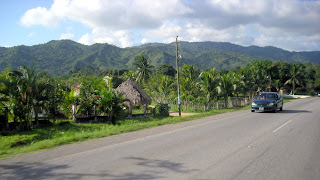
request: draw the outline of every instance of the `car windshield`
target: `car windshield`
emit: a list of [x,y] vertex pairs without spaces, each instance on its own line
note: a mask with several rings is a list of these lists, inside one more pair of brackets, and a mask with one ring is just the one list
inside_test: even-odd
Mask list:
[[261,100],[264,99],[275,100],[276,99],[276,95],[274,94],[259,94],[261,95],[257,96],[257,99]]

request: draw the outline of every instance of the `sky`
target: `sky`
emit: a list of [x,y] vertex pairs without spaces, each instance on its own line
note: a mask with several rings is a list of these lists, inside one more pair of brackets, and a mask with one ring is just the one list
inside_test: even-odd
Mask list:
[[229,42],[244,46],[254,45],[259,46],[273,46],[292,51],[320,51],[320,0],[0,0],[0,47],[9,47],[24,45],[28,46],[47,43],[52,40],[69,39],[87,45],[98,43],[106,43],[125,48],[153,42],[164,43],[172,43],[178,35],[180,41],[199,42],[204,41]]

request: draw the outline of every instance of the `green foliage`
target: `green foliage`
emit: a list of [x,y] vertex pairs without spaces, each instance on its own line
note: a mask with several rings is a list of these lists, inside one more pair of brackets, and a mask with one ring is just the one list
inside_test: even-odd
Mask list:
[[160,65],[157,69],[157,71],[156,69],[157,74],[161,75],[165,75],[173,77],[176,75],[176,70],[173,66],[166,64],[162,64],[164,65]]
[[196,69],[193,65],[184,65],[181,67],[180,74],[180,90],[182,99],[183,99],[190,102],[191,101],[193,101],[200,93],[199,88],[200,90],[199,77],[200,73],[200,69]]
[[236,88],[235,78],[234,76],[234,72],[230,71],[228,73],[224,74],[221,75],[219,84],[218,89],[218,91],[222,96],[225,100],[227,100],[229,96],[230,97]]
[[169,116],[170,107],[169,104],[165,104],[159,103],[161,104],[157,104],[155,107],[155,115],[165,116]]
[[[215,69],[211,69],[202,73],[201,73],[200,77],[201,81],[201,89],[205,95],[205,97],[206,103],[210,103],[213,100],[217,98],[218,94],[219,78],[218,74],[215,73]],[[199,101],[201,102],[203,100],[199,99],[202,97],[199,97],[198,100]]]
[[125,102],[129,100],[125,99],[124,100],[123,93],[116,92],[112,91],[106,91],[101,93],[100,103],[98,103],[98,108],[100,112],[109,117],[107,118],[110,119],[113,124],[116,124],[116,121],[120,118],[124,111],[125,107],[123,104]]
[[146,92],[154,99],[152,100],[158,103],[168,103],[170,99],[170,97],[175,87],[174,81],[173,77],[165,75],[155,75],[151,77],[146,85]]
[[[9,66],[16,70],[20,65],[25,65],[30,68],[35,67],[38,71],[43,70],[54,76],[59,76],[68,74],[73,76],[82,75],[93,75],[105,70],[116,69],[133,69],[132,65],[136,56],[143,54],[149,57],[149,64],[153,66],[158,67],[164,64],[175,66],[175,47],[174,43],[168,44],[154,43],[142,45],[138,47],[125,48],[123,49],[112,45],[104,44],[96,44],[88,46],[69,40],[61,40],[57,41],[51,41],[44,44],[32,46],[19,46],[1,49],[0,54],[0,70],[3,70]],[[280,60],[288,62],[303,63],[309,62],[314,64],[319,63],[320,52],[291,52],[273,47],[255,47],[257,46],[244,47],[230,43],[212,42],[179,42],[183,55],[182,64],[193,64],[198,68],[215,68],[218,70],[223,69],[230,70],[239,67],[244,67],[249,63],[255,60],[261,60],[268,59],[273,61]],[[172,72],[164,75],[172,76]]]
[[[35,68],[30,69],[24,65],[16,71],[8,68],[0,73],[0,107],[6,107],[9,111],[9,121],[20,122],[22,126],[30,126],[30,122],[33,118],[38,119],[38,113],[44,113],[46,117],[55,119],[56,115],[62,112],[67,116],[71,118],[71,107],[73,104],[77,105],[77,115],[91,116],[94,115],[106,115],[115,124],[117,120],[124,114],[122,103],[125,101],[121,94],[115,93],[112,89],[125,80],[130,79],[142,82],[142,87],[152,99],[155,103],[170,103],[177,100],[177,76],[165,75],[169,72],[174,73],[174,68],[169,65],[163,65],[155,71],[152,71],[152,66],[147,57],[143,55],[137,55],[135,61],[131,62],[136,66],[136,71],[124,70],[113,70],[107,71],[98,75],[92,66],[85,66],[84,70],[75,68],[74,71],[67,76],[63,76],[52,78],[48,73],[35,71]],[[223,99],[227,100],[234,96],[253,96],[260,91],[267,91],[271,88],[276,90],[285,89],[287,93],[298,93],[313,94],[320,89],[320,72],[319,65],[315,66],[312,64],[292,64],[285,62],[276,62],[268,60],[255,60],[243,67],[238,67],[232,70],[216,70],[215,68],[199,69],[195,66],[186,64],[182,65],[179,71],[180,75],[179,81],[181,102],[185,105],[197,103],[210,104],[211,102]],[[208,45],[200,48],[210,48],[210,42]],[[187,54],[186,58],[192,56]],[[165,46],[161,47],[165,50]],[[76,86],[79,90],[75,89]]]
[[141,84],[141,83],[145,83],[149,78],[151,74],[151,72],[153,68],[153,66],[149,64],[148,57],[143,55],[139,55],[134,59],[134,63],[133,63],[136,75],[136,81]]
[[291,84],[292,86],[292,94],[295,94],[296,89],[296,85],[301,85],[302,81],[303,73],[304,75],[305,66],[302,64],[292,64],[289,71],[289,76],[290,78],[285,82],[285,86],[287,84]]

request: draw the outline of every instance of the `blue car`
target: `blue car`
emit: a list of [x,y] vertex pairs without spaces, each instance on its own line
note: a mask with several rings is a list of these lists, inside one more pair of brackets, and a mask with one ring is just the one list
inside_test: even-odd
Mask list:
[[283,98],[278,93],[274,92],[264,92],[260,94],[259,94],[253,101],[251,105],[251,112],[260,111],[270,111],[277,112],[278,108],[281,112],[283,109]]

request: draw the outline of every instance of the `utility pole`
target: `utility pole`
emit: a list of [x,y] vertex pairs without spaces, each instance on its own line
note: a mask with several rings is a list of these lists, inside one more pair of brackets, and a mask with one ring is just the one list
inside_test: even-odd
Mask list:
[[181,103],[180,94],[179,79],[179,62],[178,47],[178,35],[176,38],[176,61],[177,77],[177,85],[178,99],[179,113],[180,118],[181,116]]

